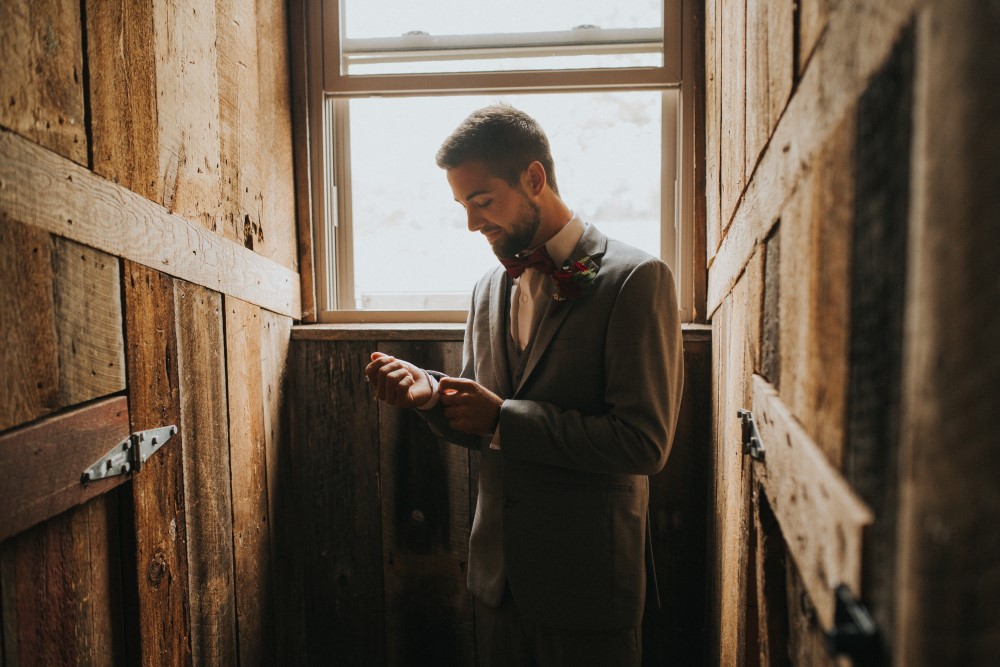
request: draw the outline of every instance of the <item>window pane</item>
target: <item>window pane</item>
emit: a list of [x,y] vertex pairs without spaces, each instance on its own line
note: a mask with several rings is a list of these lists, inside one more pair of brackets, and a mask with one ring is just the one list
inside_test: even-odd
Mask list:
[[[444,173],[433,162],[440,143],[471,111],[498,100],[489,96],[454,96],[450,97],[350,99],[351,186],[355,271],[355,303],[346,307],[373,309],[465,308],[474,282],[497,262],[482,235],[468,232],[464,209],[454,201]],[[514,95],[501,98],[535,117],[550,136],[560,192],[568,206],[607,234],[659,255],[661,211],[662,92],[616,92]]]
[[483,34],[502,32],[531,32],[565,30],[582,25],[595,25],[605,29],[617,28],[662,27],[662,0],[619,0],[615,2],[604,0],[510,0],[494,3],[471,3],[466,0],[438,0],[429,8],[428,4],[411,0],[344,0],[344,33],[347,38],[394,37],[413,31],[422,31],[434,35]]

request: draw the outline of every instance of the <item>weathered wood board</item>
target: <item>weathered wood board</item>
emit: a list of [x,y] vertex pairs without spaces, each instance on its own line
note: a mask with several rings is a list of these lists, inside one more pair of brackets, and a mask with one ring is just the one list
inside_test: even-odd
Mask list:
[[59,362],[53,296],[52,239],[44,231],[18,224],[10,220],[4,220],[0,227],[0,273],[4,278],[0,283],[0,332],[0,363],[3,369],[0,397],[0,430],[7,429],[52,412],[60,406]]
[[1000,636],[996,602],[1000,597],[1000,522],[997,408],[1000,403],[1000,311],[1000,244],[996,239],[1000,208],[996,185],[1000,137],[995,120],[1000,112],[1000,64],[995,56],[1000,19],[993,5],[972,0],[932,3],[916,19],[914,71],[924,75],[915,82],[912,193],[906,277],[904,370],[900,413],[898,555],[893,660],[918,667],[948,664],[990,664],[1000,653]]
[[152,201],[162,203],[162,194],[159,187],[158,106],[155,53],[150,47],[154,32],[154,2],[124,4],[97,0],[86,0],[84,5],[86,14],[87,58],[89,77],[90,125],[93,171]]
[[118,523],[117,493],[113,491],[91,499],[0,544],[0,611],[4,623],[0,654],[7,665],[111,665],[124,663],[124,644]]
[[174,283],[174,303],[177,327],[177,361],[180,398],[180,434],[184,444],[184,505],[192,510],[187,515],[188,596],[190,605],[192,658],[195,664],[233,664],[237,663],[233,539],[233,500],[231,488],[224,324],[221,294],[179,280]]
[[233,534],[235,569],[236,607],[239,630],[239,655],[255,663],[267,664],[277,659],[274,649],[273,590],[270,585],[272,573],[270,531],[268,524],[267,468],[265,451],[263,390],[261,368],[262,325],[259,307],[229,297],[225,301],[225,329],[227,380],[229,407],[229,435],[232,490]]
[[299,340],[291,347],[289,376],[292,381],[292,459],[296,488],[299,492],[297,549],[307,584],[302,591],[305,610],[304,633],[308,642],[306,662],[340,661],[346,664],[384,664],[386,648],[381,515],[379,481],[378,411],[362,375],[374,345],[372,341],[346,341],[335,344]]
[[42,420],[26,427],[9,431],[0,437],[0,469],[18,472],[5,475],[0,483],[0,542],[18,533],[89,499],[107,492],[129,479],[128,475],[111,477],[85,484],[81,480],[81,473],[129,435],[129,415],[127,401],[124,397],[115,397]]
[[124,345],[122,323],[120,266],[117,258],[62,238],[55,238],[53,258],[54,280],[54,310],[58,343],[61,405],[69,406],[125,390]]
[[[135,587],[137,609],[133,631],[141,638],[137,658],[145,664],[187,664],[191,661],[189,579],[187,552],[187,528],[184,481],[184,443],[182,433],[177,434],[151,457],[132,481],[131,490],[132,533],[135,541],[135,553],[122,555],[134,561],[135,581],[125,584]],[[131,430],[136,431],[170,425],[180,425],[181,410],[179,392],[177,335],[175,317],[174,280],[168,276],[127,260],[124,270],[127,362]]]
[[[379,425],[383,560],[385,576],[387,663],[392,665],[421,664],[473,664],[475,657],[475,636],[471,595],[465,585],[471,517],[469,510],[469,450],[439,441],[418,415],[379,404]],[[379,342],[376,349],[424,367],[455,375],[461,371],[461,343],[427,343]]]
[[0,180],[5,185],[0,190],[0,220],[15,220],[103,251],[257,304],[279,313],[294,317],[298,315],[300,294],[298,275],[270,260],[226,240],[130,191],[7,131],[0,130]]
[[0,76],[0,125],[13,131],[81,165],[88,165],[88,147],[85,122],[84,87],[84,70],[80,11],[81,3],[75,0],[5,0],[0,6]]
[[837,585],[846,585],[856,597],[860,595],[863,531],[874,520],[870,509],[862,502],[766,381],[756,374],[753,379],[753,413],[765,447],[765,460],[755,464],[755,475],[759,478],[800,572],[821,626],[825,629],[833,628],[835,592]]

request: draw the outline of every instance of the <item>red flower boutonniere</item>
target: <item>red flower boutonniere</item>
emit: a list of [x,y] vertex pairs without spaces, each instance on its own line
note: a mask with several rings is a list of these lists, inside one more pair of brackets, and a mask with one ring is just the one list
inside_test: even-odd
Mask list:
[[586,287],[590,285],[596,277],[599,268],[588,255],[577,260],[568,260],[563,263],[562,267],[555,270],[552,276],[555,283],[555,290],[552,297],[555,301],[561,302],[578,297]]

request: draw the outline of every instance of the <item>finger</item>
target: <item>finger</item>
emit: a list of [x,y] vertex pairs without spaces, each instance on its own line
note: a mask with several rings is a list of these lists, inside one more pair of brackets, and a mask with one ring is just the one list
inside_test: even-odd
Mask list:
[[449,377],[440,378],[439,383],[439,389],[442,393],[447,390],[451,390],[457,392],[467,392],[473,390],[476,384],[474,381],[464,378]]
[[402,367],[393,368],[393,369],[385,375],[385,390],[386,396],[385,400],[389,403],[395,405],[400,396],[399,385],[404,378],[410,377],[408,370]]

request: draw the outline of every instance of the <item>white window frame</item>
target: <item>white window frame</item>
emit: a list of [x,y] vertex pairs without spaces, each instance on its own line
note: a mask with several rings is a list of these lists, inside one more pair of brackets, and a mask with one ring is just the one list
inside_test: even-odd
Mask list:
[[[351,218],[348,100],[355,97],[472,94],[654,90],[664,90],[661,207],[663,219],[675,221],[661,226],[661,255],[675,272],[682,322],[694,318],[694,279],[693,94],[682,82],[682,0],[663,0],[663,58],[661,67],[407,74],[348,75],[339,44],[342,21],[338,0],[308,0],[306,31],[308,67],[308,91],[311,219],[315,276],[316,320],[322,322],[464,322],[467,311],[384,311],[338,308],[338,304],[353,304],[353,246]],[[515,35],[432,36],[419,34],[400,37],[344,40],[348,59],[389,62],[419,53],[422,59],[487,58],[502,57],[512,49],[558,49],[561,54],[614,53],[626,43],[631,51],[647,45],[659,49],[659,36],[647,29],[583,30]]]

